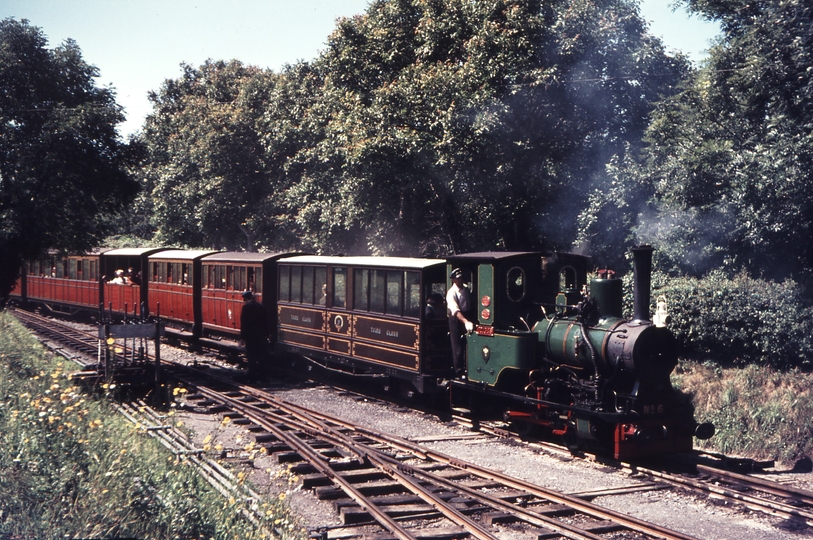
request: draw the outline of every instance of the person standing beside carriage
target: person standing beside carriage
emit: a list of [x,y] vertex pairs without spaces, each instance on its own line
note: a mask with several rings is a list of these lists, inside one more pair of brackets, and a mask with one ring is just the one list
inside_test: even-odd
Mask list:
[[447,292],[446,299],[449,328],[455,376],[459,377],[464,376],[466,367],[465,358],[465,335],[474,330],[473,315],[473,306],[469,289],[465,285],[463,279],[463,272],[459,267],[450,272],[450,278],[453,284]]
[[263,378],[266,374],[266,366],[268,327],[268,320],[265,308],[257,302],[251,291],[245,291],[242,295],[244,302],[241,312],[241,337],[245,344],[248,367],[248,378]]

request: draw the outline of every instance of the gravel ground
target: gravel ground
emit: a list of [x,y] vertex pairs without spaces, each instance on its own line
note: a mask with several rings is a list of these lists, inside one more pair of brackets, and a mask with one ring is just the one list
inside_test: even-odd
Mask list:
[[[628,473],[588,461],[559,456],[522,444],[475,433],[464,427],[443,422],[434,416],[373,399],[364,399],[324,386],[275,386],[274,393],[279,398],[352,421],[375,430],[395,434],[421,443],[435,450],[565,493],[572,493],[641,484],[642,480]],[[594,503],[703,539],[727,540],[758,539],[793,539],[813,537],[813,530],[802,523],[789,522],[729,504],[669,489],[629,494],[595,498]],[[268,456],[247,461],[239,458],[239,449],[250,440],[250,433],[232,426],[226,432],[216,418],[182,412],[181,416],[195,431],[196,441],[210,434],[225,442],[230,442],[235,456],[234,465],[247,467],[254,483],[274,496],[283,493],[306,527],[312,530],[321,526],[339,526],[339,521],[330,503],[320,502],[308,491],[302,490],[297,478],[287,473],[287,469]],[[813,478],[812,474],[794,475],[792,480],[808,488]]]

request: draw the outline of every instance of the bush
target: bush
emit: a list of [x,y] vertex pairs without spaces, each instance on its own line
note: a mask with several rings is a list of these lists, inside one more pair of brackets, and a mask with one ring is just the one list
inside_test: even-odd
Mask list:
[[813,364],[813,309],[804,302],[797,285],[794,281],[775,282],[751,278],[741,273],[731,278],[719,272],[713,272],[701,279],[681,277],[675,278],[658,273],[653,274],[653,309],[659,295],[665,295],[672,320],[670,327],[687,357],[702,360],[708,360],[723,365],[765,364],[778,369],[799,368],[810,369]]
[[768,367],[751,365],[744,368],[727,369],[707,364],[683,362],[673,376],[673,383],[682,390],[692,394],[698,421],[714,423],[717,433],[707,441],[695,441],[700,447],[728,454],[743,455],[761,459],[778,459],[788,463],[813,453],[813,375],[794,370],[780,372]]

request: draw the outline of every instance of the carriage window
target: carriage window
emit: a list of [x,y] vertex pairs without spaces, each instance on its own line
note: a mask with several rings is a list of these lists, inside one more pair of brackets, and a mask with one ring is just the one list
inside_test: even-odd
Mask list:
[[293,266],[291,269],[291,302],[300,303],[302,302],[302,277],[301,275],[302,267],[297,266]]
[[574,290],[578,288],[575,269],[571,267],[563,267],[560,272],[560,291],[570,290]]
[[290,301],[290,268],[287,266],[280,266],[279,283],[279,301]]
[[261,293],[262,289],[261,282],[262,282],[261,277],[258,280],[258,276],[261,276],[261,268],[259,267],[247,267],[246,270],[246,278],[245,289],[250,290],[256,293]]
[[526,291],[526,285],[525,274],[522,268],[518,267],[512,267],[507,274],[507,281],[506,286],[508,299],[514,302],[519,302],[524,298]]
[[383,313],[385,312],[385,301],[386,297],[385,278],[385,270],[372,270],[370,273],[370,306],[369,310],[372,312]]
[[317,267],[315,270],[316,303],[320,305],[326,305],[327,301],[327,269],[324,267]]
[[75,259],[69,259],[68,264],[68,277],[71,279],[77,279],[77,260]]
[[420,292],[420,274],[417,272],[405,272],[404,307],[404,316],[418,318],[422,307],[422,300]]
[[183,281],[183,284],[190,285],[190,286],[194,284],[193,281],[194,281],[193,277],[194,275],[193,268],[193,264],[189,263],[190,264],[185,263],[181,265],[181,269]]
[[302,268],[302,304],[314,304],[314,267],[307,266]]
[[346,297],[346,268],[333,268],[333,298],[332,307],[345,307]]
[[387,281],[386,286],[386,314],[401,315],[402,285],[401,280],[402,274],[398,271],[386,271],[386,277]]
[[60,260],[56,262],[56,277],[59,278],[64,278],[66,273],[65,268],[66,261],[64,260]]
[[369,270],[365,269],[354,269],[354,304],[353,308],[356,310],[368,311],[369,307]]
[[212,287],[216,289],[225,289],[226,285],[225,267],[220,265],[212,267]]

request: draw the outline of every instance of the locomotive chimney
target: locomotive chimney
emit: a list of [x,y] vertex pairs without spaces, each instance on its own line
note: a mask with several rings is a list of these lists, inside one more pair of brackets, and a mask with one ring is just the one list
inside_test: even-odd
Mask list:
[[654,250],[650,245],[643,245],[632,248],[634,267],[634,305],[633,322],[649,322],[652,264],[652,254]]

